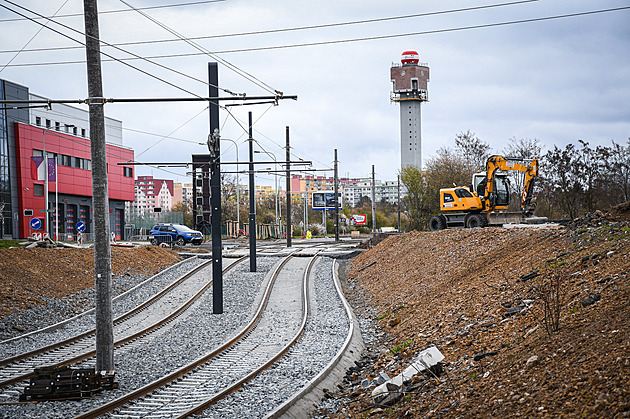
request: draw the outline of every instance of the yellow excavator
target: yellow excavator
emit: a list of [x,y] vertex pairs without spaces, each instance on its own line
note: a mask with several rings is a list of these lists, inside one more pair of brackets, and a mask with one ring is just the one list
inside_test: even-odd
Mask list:
[[[526,222],[545,220],[544,217],[532,217],[536,202],[532,199],[534,180],[538,175],[538,159],[527,160],[530,164],[524,164],[524,159],[512,159],[497,155],[493,155],[487,159],[485,172],[473,173],[471,185],[465,186],[441,189],[439,194],[441,214],[430,219],[429,226],[431,232],[451,227],[465,227],[470,228]],[[515,171],[524,172],[524,185],[521,200],[521,212],[507,212],[510,201],[510,189],[507,171]]]

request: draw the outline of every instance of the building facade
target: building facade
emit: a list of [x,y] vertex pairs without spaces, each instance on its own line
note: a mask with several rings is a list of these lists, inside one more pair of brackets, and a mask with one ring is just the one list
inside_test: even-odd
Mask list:
[[[86,233],[92,233],[92,200],[91,159],[88,111],[66,105],[53,104],[50,109],[6,106],[0,111],[0,206],[2,210],[1,236],[5,238],[25,238],[35,232],[49,233],[50,237],[60,239],[74,239],[76,235],[76,223],[82,221],[86,226]],[[122,122],[106,117],[106,143],[110,221],[110,229],[121,239],[123,235],[125,222],[125,202],[134,200],[134,167],[119,165],[134,160],[134,151],[122,145]],[[42,97],[29,94],[28,88],[5,80],[0,80],[0,98],[4,100],[25,100]],[[36,230],[37,224],[38,218],[42,223]]]
[[133,203],[129,203],[128,206],[130,213],[136,216],[142,216],[156,212],[157,207],[159,212],[171,210],[174,203],[175,184],[171,179],[158,179],[151,176],[138,176],[135,182],[135,199]]

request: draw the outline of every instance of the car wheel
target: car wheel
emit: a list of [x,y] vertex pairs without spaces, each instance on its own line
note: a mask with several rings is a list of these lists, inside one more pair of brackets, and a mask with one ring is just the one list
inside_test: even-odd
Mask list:
[[178,237],[176,241],[176,245],[181,246],[181,247],[185,246],[185,242],[184,238],[180,236],[181,237]]

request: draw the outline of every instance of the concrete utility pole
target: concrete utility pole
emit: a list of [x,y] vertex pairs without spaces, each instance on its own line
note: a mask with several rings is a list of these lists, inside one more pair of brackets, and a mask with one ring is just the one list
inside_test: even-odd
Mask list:
[[287,247],[292,247],[292,230],[291,207],[291,189],[290,166],[290,143],[289,128],[290,127],[286,126],[286,184],[287,214],[286,218],[287,220],[286,236],[287,240]]
[[335,213],[335,241],[339,243],[339,212],[338,189],[338,168],[337,149],[334,149],[334,191]]
[[376,225],[375,204],[375,176],[374,165],[372,165],[372,223],[373,227],[372,232],[374,236],[376,233]]
[[253,123],[252,112],[249,112],[249,176],[249,206],[250,210],[249,215],[249,231],[250,261],[250,272],[256,272],[256,224],[255,201],[255,189],[254,166],[253,134]]
[[94,244],[96,303],[96,371],[107,371],[114,370],[114,357],[112,307],[111,299],[112,295],[111,258],[108,192],[107,165],[102,81],[99,38],[97,0],[84,0],[84,11],[85,23],[89,113],[92,171],[93,213],[95,235]]
[[397,190],[398,214],[398,231],[400,234],[401,230],[401,206],[400,187],[400,173],[397,177]]
[[[210,194],[212,241],[213,303],[213,314],[223,314],[222,255],[221,218],[221,190],[220,167],[220,146],[219,123],[219,106],[218,101],[210,101],[209,105],[210,133],[208,141],[208,145],[210,154]],[[208,63],[209,85],[209,97],[218,97],[218,66],[216,62]]]

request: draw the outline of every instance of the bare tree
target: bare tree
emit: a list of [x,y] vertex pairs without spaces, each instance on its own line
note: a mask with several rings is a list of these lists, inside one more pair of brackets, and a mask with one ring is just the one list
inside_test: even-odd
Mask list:
[[490,154],[490,145],[477,137],[475,133],[468,130],[464,133],[463,131],[456,135],[455,141],[456,147],[456,151],[460,153],[467,165],[470,167],[471,171],[480,170],[484,170],[486,162]]

